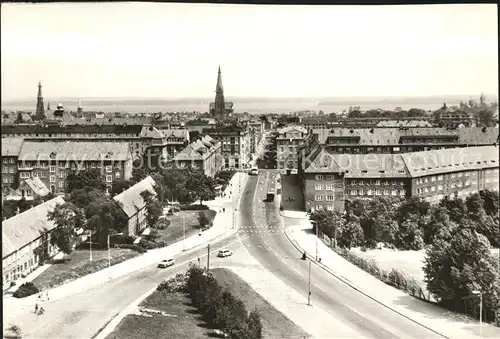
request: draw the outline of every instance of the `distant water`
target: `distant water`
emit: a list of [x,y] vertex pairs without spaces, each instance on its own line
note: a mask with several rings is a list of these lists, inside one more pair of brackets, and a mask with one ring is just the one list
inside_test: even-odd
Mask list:
[[[429,100],[422,100],[422,98],[417,98],[414,102],[410,99],[402,100],[385,100],[357,102],[338,102],[311,100],[258,100],[252,101],[247,99],[240,101],[234,101],[234,107],[236,112],[247,112],[256,114],[269,113],[285,113],[308,110],[315,111],[322,111],[325,113],[339,113],[345,110],[348,110],[350,106],[359,106],[362,110],[375,109],[394,110],[397,106],[405,110],[416,108],[427,110],[435,110],[440,108],[445,101],[439,98],[429,98]],[[140,113],[196,111],[202,112],[207,112],[209,102],[189,102],[161,100],[82,100],[83,111],[121,112]],[[13,111],[21,110],[24,111],[35,111],[36,102],[12,102],[2,103],[2,110]],[[66,110],[77,111],[78,101],[61,101]],[[448,100],[446,102],[449,107],[459,104],[460,99],[455,99],[453,102]],[[54,109],[57,103],[51,102],[52,109]]]

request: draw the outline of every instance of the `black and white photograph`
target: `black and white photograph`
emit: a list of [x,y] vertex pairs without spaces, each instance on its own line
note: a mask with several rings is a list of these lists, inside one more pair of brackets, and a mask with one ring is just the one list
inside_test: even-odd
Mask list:
[[493,3],[379,4],[246,3],[118,2],[1,3],[1,98],[3,339],[59,339],[500,339],[500,262],[498,5]]

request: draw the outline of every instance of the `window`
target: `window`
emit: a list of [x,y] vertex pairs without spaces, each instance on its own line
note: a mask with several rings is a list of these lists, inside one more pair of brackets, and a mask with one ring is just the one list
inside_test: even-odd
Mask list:
[[106,175],[106,182],[112,182],[112,176],[110,175]]
[[431,182],[433,182],[437,179],[436,178],[435,176],[431,176]]
[[360,196],[364,195],[364,190],[363,189],[359,189],[358,192],[358,193]]
[[327,201],[334,201],[334,196],[332,195],[327,195],[326,198]]
[[436,191],[436,186],[431,186],[431,190],[432,192]]
[[91,168],[96,168],[96,163],[94,162],[91,163]]
[[14,168],[12,167],[9,168],[9,173],[12,173],[10,174],[14,173]]
[[391,194],[392,196],[396,196],[397,194],[397,190],[391,190]]
[[24,178],[28,178],[30,177],[30,173],[26,172],[21,172],[20,175],[21,178],[26,179]]
[[64,182],[62,181],[59,182],[59,187],[62,188],[64,188]]
[[427,187],[425,187],[424,190],[425,193],[428,193],[429,192],[429,188]]
[[400,190],[399,192],[400,196],[405,196],[405,190]]
[[60,162],[59,164],[59,168],[64,168],[65,166],[65,162]]
[[52,183],[56,182],[56,178],[55,175],[50,175],[50,182]]
[[9,182],[8,178],[3,177],[5,178],[3,178],[3,183],[8,183]]
[[356,195],[357,194],[357,190],[353,189],[350,190],[350,195]]
[[2,168],[2,173],[8,173],[8,168],[4,166]]
[[40,177],[42,178],[46,178],[46,172],[42,172],[44,171],[40,172]]
[[48,163],[44,162],[43,162],[39,165],[41,165],[41,168],[47,168],[48,167]]
[[327,210],[332,211],[333,211],[334,207],[334,206],[330,204],[328,205],[327,206]]
[[321,184],[316,184],[315,186],[315,190],[322,190],[323,189],[323,185]]
[[50,167],[50,171],[51,173],[55,172],[56,168],[55,166],[51,165]]
[[120,169],[120,163],[119,162],[115,162],[114,164],[114,168],[116,169]]
[[7,164],[8,162],[7,158],[4,158],[3,161],[4,164]]
[[440,175],[436,178],[439,180],[443,180],[443,175]]
[[385,189],[383,192],[384,195],[387,196],[390,194],[389,190]]
[[14,158],[10,158],[10,162],[11,164],[14,163]]
[[121,175],[120,172],[115,172],[115,176],[118,180],[119,179]]
[[105,169],[106,169],[106,173],[111,173],[112,171],[112,166],[106,166]]
[[60,178],[64,178],[64,174],[66,173],[63,172],[59,172],[59,176]]
[[380,185],[380,180],[376,180],[375,183],[375,185]]
[[451,174],[451,177],[452,179],[455,178],[455,174]]
[[315,201],[323,201],[323,195],[315,195]]
[[426,178],[425,176],[424,181],[426,183],[429,181],[427,176]]
[[370,189],[367,190],[367,195],[371,196],[372,194],[373,196],[373,191]]
[[333,176],[331,175],[327,175],[326,178],[326,180],[333,180]]
[[39,175],[39,173],[37,172],[33,172],[33,177],[38,177]]
[[323,175],[316,175],[315,178],[315,180],[323,180]]
[[382,190],[379,189],[375,190],[375,195],[377,195],[377,196],[381,195],[381,191]]
[[326,190],[330,190],[333,191],[334,189],[334,185],[332,184],[327,184],[326,186]]
[[457,174],[458,177],[462,177],[463,175],[463,173],[461,172]]
[[437,189],[439,190],[437,191],[442,191],[443,189],[443,185],[438,185]]

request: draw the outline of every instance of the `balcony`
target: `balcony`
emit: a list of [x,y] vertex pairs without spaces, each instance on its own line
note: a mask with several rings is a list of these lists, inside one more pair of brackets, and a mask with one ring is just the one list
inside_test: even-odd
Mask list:
[[19,164],[18,167],[18,171],[30,171],[34,170],[34,165],[28,164]]

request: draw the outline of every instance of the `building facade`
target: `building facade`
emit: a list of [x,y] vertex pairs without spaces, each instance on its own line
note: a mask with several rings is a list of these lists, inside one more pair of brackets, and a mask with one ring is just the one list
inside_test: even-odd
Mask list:
[[204,174],[210,177],[213,177],[223,168],[222,146],[220,142],[206,135],[188,145],[174,157],[173,163],[175,168],[182,169],[189,167],[196,169],[202,170]]
[[113,182],[118,179],[130,179],[132,175],[132,156],[127,142],[74,142],[56,141],[50,142],[24,141],[21,147],[17,161],[17,173],[20,182],[30,178],[38,177],[53,194],[63,194],[66,187],[66,178],[71,171],[79,170],[100,169],[106,186],[106,191],[110,192]]
[[276,137],[277,167],[281,172],[289,170],[293,173],[296,173],[298,168],[298,151],[299,147],[307,136],[307,131],[305,128],[298,126],[291,126],[279,129],[278,129]]
[[346,128],[333,128],[325,130],[317,130],[313,133],[317,135],[319,143],[324,145],[328,152],[341,154],[346,153],[358,154],[383,153],[402,153],[462,147],[481,146],[493,145],[498,144],[499,136],[499,127],[467,127],[455,129],[443,128],[360,128],[356,129]]
[[223,168],[228,170],[231,169],[245,169],[249,168],[251,161],[251,154],[250,150],[251,142],[251,135],[248,126],[240,124],[228,123],[230,124],[223,124],[215,125],[210,128],[203,129],[203,134],[211,136],[212,138],[221,142],[221,149],[223,161]]
[[426,151],[401,154],[331,154],[314,140],[307,140],[301,148],[306,155],[299,160],[299,175],[301,179],[306,211],[314,212],[319,209],[342,211],[346,200],[367,199],[378,196],[391,197],[420,197],[432,203],[438,202],[445,196],[450,198],[461,197],[486,189],[498,191],[499,155],[497,146],[487,146]]
[[127,217],[127,224],[123,231],[124,235],[134,237],[140,235],[143,230],[147,227],[147,218],[146,203],[141,194],[144,190],[150,192],[154,197],[156,194],[154,187],[157,183],[149,176],[114,197],[113,200],[117,202]]
[[43,246],[48,258],[51,258],[59,252],[57,247],[50,243],[50,233],[58,226],[48,219],[48,213],[54,210],[56,205],[66,203],[62,197],[55,197],[55,198],[34,207],[24,212],[10,218],[2,222],[2,249],[3,283],[4,289],[9,287],[11,283],[30,273],[40,266],[40,251]]
[[10,138],[8,139],[2,139],[1,151],[2,159],[2,198],[8,195],[18,184],[18,166],[17,162],[24,139],[20,138]]

